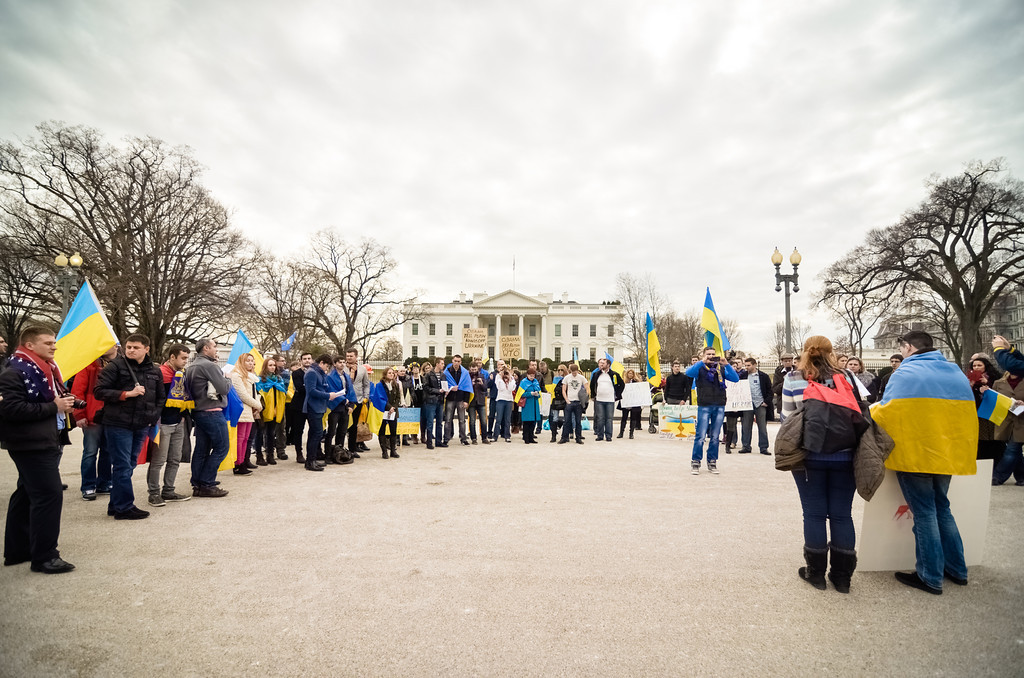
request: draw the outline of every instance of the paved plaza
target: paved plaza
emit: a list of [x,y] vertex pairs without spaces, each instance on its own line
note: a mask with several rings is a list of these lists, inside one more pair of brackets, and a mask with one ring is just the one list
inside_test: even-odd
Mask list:
[[[968,587],[947,586],[941,598],[902,586],[888,572],[855,573],[850,595],[817,591],[797,578],[802,542],[800,506],[791,475],[775,471],[772,456],[722,454],[719,476],[689,474],[689,445],[642,434],[638,439],[580,445],[501,443],[428,451],[422,446],[401,448],[402,459],[385,461],[372,451],[352,465],[309,474],[291,459],[240,478],[224,472],[225,499],[199,499],[152,509],[145,504],[145,468],[135,471],[136,504],[153,512],[148,520],[129,522],[106,517],[106,501],[82,502],[79,492],[80,435],[64,455],[65,502],[60,551],[78,569],[60,577],[31,573],[27,564],[0,569],[0,674],[7,676],[118,676],[176,678],[187,676],[1007,676],[1024,674],[1024,487],[993,487],[984,566],[972,568]],[[0,461],[0,492],[7,497],[15,485],[15,468],[5,453]],[[853,507],[859,531],[864,504],[858,496]],[[179,473],[179,490],[188,491],[188,470]]]

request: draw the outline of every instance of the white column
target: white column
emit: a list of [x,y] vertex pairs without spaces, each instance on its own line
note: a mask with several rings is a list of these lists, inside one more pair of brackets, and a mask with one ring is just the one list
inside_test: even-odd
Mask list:
[[504,357],[500,355],[500,349],[501,327],[502,318],[500,314],[495,314],[495,360]]
[[520,337],[524,337],[524,315],[520,314],[518,317],[519,321],[519,329],[518,333]]
[[546,313],[542,312],[539,318],[539,335],[540,345],[539,349],[540,359],[542,359],[546,356],[545,349],[545,339]]

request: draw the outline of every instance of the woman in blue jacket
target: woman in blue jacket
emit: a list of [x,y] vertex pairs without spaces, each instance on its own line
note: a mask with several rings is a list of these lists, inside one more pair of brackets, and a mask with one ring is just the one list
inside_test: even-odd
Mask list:
[[533,362],[530,367],[519,383],[518,392],[522,403],[520,416],[523,423],[522,429],[524,442],[527,444],[536,443],[536,422],[540,421],[540,412],[539,408],[541,389]]

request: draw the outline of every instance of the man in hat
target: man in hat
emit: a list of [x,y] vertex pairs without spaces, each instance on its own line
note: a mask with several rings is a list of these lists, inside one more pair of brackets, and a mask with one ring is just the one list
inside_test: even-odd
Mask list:
[[783,382],[786,374],[794,369],[794,355],[791,353],[786,353],[781,357],[782,363],[775,369],[774,374],[772,390],[775,409],[781,420]]

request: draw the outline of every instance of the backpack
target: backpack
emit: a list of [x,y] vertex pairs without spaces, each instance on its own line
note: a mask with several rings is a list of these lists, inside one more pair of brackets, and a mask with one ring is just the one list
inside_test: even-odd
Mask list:
[[848,372],[832,374],[825,382],[809,381],[803,393],[804,418],[803,427],[803,446],[807,451],[826,454],[855,450],[861,437],[870,425],[866,410],[862,408],[860,398],[850,380],[855,378]]

